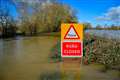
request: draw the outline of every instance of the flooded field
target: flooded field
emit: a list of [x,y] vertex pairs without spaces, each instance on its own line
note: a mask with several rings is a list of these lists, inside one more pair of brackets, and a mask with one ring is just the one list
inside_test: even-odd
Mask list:
[[35,37],[29,38],[31,37],[27,37],[25,38],[21,38],[18,40],[1,40],[0,43],[0,80],[39,80],[39,78],[40,74],[44,71],[54,70],[57,69],[57,64],[53,64],[49,63],[48,59],[48,55],[52,46],[53,46],[54,42],[54,38],[48,37]]
[[115,39],[120,40],[120,30],[89,30],[85,31],[93,35],[99,36],[104,38]]
[[[51,37],[47,37],[42,36],[44,37],[28,37],[20,38],[17,40],[7,39],[9,40],[0,40],[0,80],[39,80],[43,80],[43,77],[42,79],[40,77],[42,74],[45,79],[44,80],[48,80],[47,78],[48,76],[49,80],[115,80],[117,76],[115,71],[110,71],[106,73],[100,72],[101,66],[91,65],[85,65],[77,64],[79,65],[78,68],[75,68],[75,71],[70,70],[70,73],[67,72],[68,76],[63,79],[59,77],[60,74],[59,73],[57,74],[58,76],[60,79],[54,78],[56,79],[50,79],[52,78],[56,77],[55,76],[54,72],[56,71],[60,72],[65,70],[62,70],[61,68],[62,64],[60,63],[51,63],[49,60],[49,54],[51,49],[56,43],[57,38]],[[77,71],[78,71],[79,74],[76,75],[80,76],[80,77],[76,79],[72,74]],[[75,64],[71,64],[70,62],[70,65],[77,65]],[[53,73],[54,75],[52,75]],[[91,74],[92,73],[94,74]],[[52,76],[54,77],[51,77]]]

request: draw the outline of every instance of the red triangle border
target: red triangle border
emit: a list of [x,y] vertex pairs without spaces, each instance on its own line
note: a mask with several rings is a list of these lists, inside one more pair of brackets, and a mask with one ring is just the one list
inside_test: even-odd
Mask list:
[[[76,30],[73,25],[70,25],[70,27],[64,37],[64,39],[80,39],[80,38]],[[73,28],[78,37],[76,38],[66,38],[67,35],[71,28]]]

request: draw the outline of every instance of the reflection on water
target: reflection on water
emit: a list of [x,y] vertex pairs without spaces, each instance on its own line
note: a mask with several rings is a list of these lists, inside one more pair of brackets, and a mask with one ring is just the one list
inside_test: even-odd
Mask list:
[[0,80],[37,80],[37,77],[42,69],[44,69],[45,66],[43,64],[47,63],[47,57],[50,49],[53,45],[53,40],[48,37],[35,37],[29,38],[31,37],[25,37],[27,38],[22,38],[18,40],[0,40]]

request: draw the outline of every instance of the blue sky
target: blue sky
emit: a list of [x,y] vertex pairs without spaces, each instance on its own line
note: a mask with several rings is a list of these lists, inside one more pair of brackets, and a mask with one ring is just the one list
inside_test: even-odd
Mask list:
[[107,23],[108,24],[112,24],[112,22],[104,21],[102,21],[96,20],[96,18],[102,15],[107,12],[110,8],[120,6],[120,0],[63,0],[63,3],[65,3],[69,5],[78,11],[77,15],[79,22],[88,22],[92,23],[93,26],[97,26],[95,25],[99,24],[103,25]]
[[[77,10],[77,14],[76,12],[79,22],[88,22],[92,23],[93,26],[97,26],[95,25],[99,24],[103,25],[107,23],[108,24],[112,24],[112,22],[104,21],[102,21],[96,20],[96,18],[102,15],[107,12],[110,8],[120,6],[120,0],[59,0],[62,2],[71,6],[72,8]],[[0,7],[2,7],[6,5],[7,5],[7,6],[10,10],[11,15],[15,17],[15,16],[19,15],[16,13],[16,11],[15,7],[7,2],[10,0],[0,0],[1,1],[3,2],[1,4],[3,5],[0,5]]]
[[13,17],[17,17],[18,15],[16,11],[16,9],[14,5],[9,1],[11,0],[0,0],[0,8],[8,9],[10,12],[10,13]]

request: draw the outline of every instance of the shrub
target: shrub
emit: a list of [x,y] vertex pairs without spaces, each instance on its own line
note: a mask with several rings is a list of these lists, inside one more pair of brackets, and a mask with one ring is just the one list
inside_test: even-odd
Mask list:
[[99,38],[96,42],[97,46],[96,47],[96,52],[97,62],[105,65],[106,68],[111,68],[111,67],[120,65],[120,42],[114,40],[104,39],[100,38],[102,39]]
[[54,62],[58,62],[62,61],[61,52],[61,44],[60,46],[61,42],[59,40],[57,43],[51,50],[50,56],[50,60],[52,60]]

